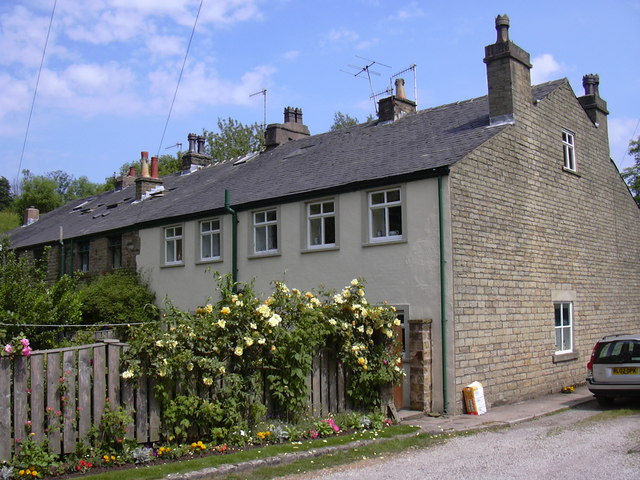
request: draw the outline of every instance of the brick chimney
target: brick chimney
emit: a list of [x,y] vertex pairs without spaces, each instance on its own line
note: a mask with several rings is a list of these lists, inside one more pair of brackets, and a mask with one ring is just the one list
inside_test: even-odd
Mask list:
[[182,171],[193,171],[204,166],[210,165],[212,162],[212,158],[205,154],[204,146],[205,142],[205,137],[190,133],[188,136],[188,141],[189,145],[187,153],[182,156]]
[[130,166],[128,175],[116,178],[115,190],[117,191],[134,184],[136,177],[136,171],[134,166]]
[[524,50],[509,40],[509,17],[505,15],[497,15],[495,22],[495,26],[497,33],[496,43],[485,47],[485,57],[483,61],[486,63],[488,89],[490,124],[509,123],[515,121],[518,115],[523,112],[532,105],[530,70],[532,66],[529,53]]
[[586,94],[578,99],[580,103],[591,120],[598,128],[603,129],[606,138],[608,139],[608,126],[607,119],[608,111],[606,102],[599,97],[599,75],[595,74],[583,75],[583,86]]
[[[148,152],[144,151],[141,154],[140,164],[141,166],[141,176],[135,179],[136,191],[136,200],[140,200],[143,195],[159,186],[163,183],[161,179],[151,177],[149,173]],[[157,158],[156,160],[156,170],[157,168]]]
[[25,209],[24,217],[24,221],[23,225],[29,225],[39,220],[39,209],[36,208],[32,206]]
[[284,124],[271,124],[267,125],[265,135],[265,144],[267,149],[271,149],[288,142],[292,140],[296,140],[310,136],[309,128],[303,124],[302,115],[302,110],[298,108],[286,107],[284,110]]
[[394,121],[406,115],[415,113],[417,109],[416,103],[406,98],[405,89],[404,87],[405,83],[404,79],[400,78],[395,80],[395,84],[396,94],[378,101],[378,117],[380,122],[390,121]]

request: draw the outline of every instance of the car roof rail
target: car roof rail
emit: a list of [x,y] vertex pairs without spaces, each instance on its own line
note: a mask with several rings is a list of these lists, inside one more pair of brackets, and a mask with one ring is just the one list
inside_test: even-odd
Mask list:
[[604,339],[621,336],[634,336],[634,334],[626,333],[619,333],[615,334],[607,335],[603,337],[601,338]]

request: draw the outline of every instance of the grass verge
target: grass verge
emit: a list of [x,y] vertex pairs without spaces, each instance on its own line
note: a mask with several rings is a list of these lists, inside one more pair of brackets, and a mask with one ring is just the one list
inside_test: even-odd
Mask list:
[[[93,475],[82,475],[82,480],[150,480],[163,478],[170,474],[184,473],[231,464],[247,462],[273,457],[280,454],[301,452],[316,449],[346,445],[357,441],[381,439],[396,439],[400,436],[409,435],[418,431],[417,427],[406,425],[396,425],[377,431],[365,431],[342,436],[324,438],[301,442],[296,442],[259,447],[223,455],[214,455],[157,465],[142,466],[124,470],[115,470]],[[253,476],[255,471],[251,471],[250,478],[262,478]],[[401,442],[405,439],[399,439],[389,443]],[[356,447],[362,452],[363,447]],[[247,478],[242,476],[234,478]]]

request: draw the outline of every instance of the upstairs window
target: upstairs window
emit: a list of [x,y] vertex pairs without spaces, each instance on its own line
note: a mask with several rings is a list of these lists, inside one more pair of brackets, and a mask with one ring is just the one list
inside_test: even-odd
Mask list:
[[564,130],[562,132],[563,153],[564,163],[564,168],[571,171],[575,172],[576,170],[575,142],[574,136],[570,131]]
[[555,320],[556,353],[563,353],[572,352],[573,348],[572,341],[573,319],[573,306],[572,302],[554,302]]
[[277,253],[278,249],[278,230],[277,209],[253,212],[254,249],[254,253],[258,254],[273,253]]
[[333,200],[307,204],[307,228],[308,248],[315,248],[332,247],[336,245],[336,219],[335,204]]
[[81,242],[78,247],[78,252],[80,264],[80,271],[85,272],[89,271],[90,248],[90,244],[87,240],[87,242]]
[[376,242],[402,239],[403,232],[402,219],[402,205],[401,190],[398,188],[369,193],[369,227],[370,241]]
[[181,264],[183,252],[182,245],[183,239],[182,226],[172,226],[164,229],[164,256],[165,264],[169,265],[174,264]]
[[200,260],[204,261],[220,259],[220,234],[221,232],[219,219],[213,219],[200,222]]
[[108,246],[109,254],[111,262],[111,269],[117,269],[122,267],[122,261],[121,257],[122,253],[121,246],[121,236],[116,236],[114,237],[109,237],[108,242]]

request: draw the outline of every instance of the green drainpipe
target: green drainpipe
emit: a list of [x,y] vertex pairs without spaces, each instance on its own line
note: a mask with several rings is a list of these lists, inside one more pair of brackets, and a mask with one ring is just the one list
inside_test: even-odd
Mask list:
[[69,260],[70,266],[69,271],[68,269],[70,275],[73,276],[74,272],[73,270],[74,264],[74,243],[72,238],[70,241],[70,251]]
[[444,243],[443,239],[444,235],[443,216],[442,181],[442,176],[438,176],[438,189],[439,211],[439,246],[440,264],[441,318],[441,337],[442,359],[442,380],[443,386],[442,390],[443,398],[443,407],[444,413],[448,413],[448,390],[447,385],[448,381],[447,372],[447,351],[446,318],[446,305],[445,276],[445,258]]
[[231,208],[230,204],[230,200],[229,191],[225,189],[225,207],[226,211],[230,213],[232,217],[232,279],[234,286],[234,292],[235,290],[235,285],[238,280],[237,250],[237,228],[238,220],[236,211]]

